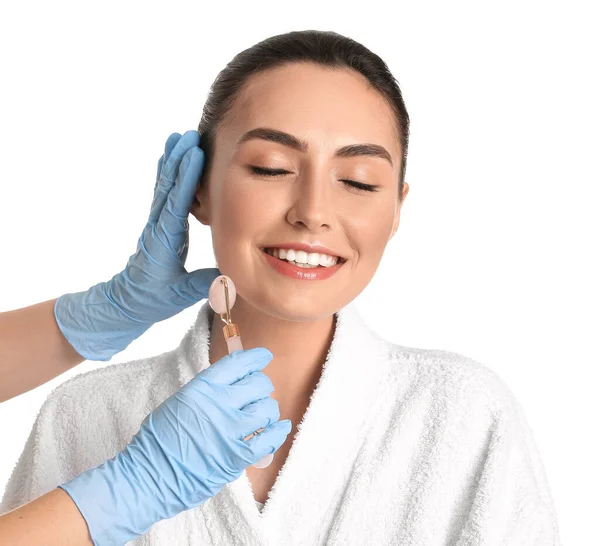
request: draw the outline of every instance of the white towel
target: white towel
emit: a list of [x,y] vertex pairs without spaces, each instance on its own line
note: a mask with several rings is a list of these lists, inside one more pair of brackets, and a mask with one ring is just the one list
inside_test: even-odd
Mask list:
[[[498,375],[486,367],[456,353],[400,347],[381,338],[365,325],[353,303],[338,312],[334,338],[320,379],[285,462],[261,512],[257,507],[246,472],[198,507],[155,524],[147,534],[128,544],[174,546],[193,545],[294,546],[298,545],[511,546],[560,546],[556,515],[542,463],[521,406]],[[118,454],[137,431],[145,416],[207,365],[212,309],[204,302],[196,320],[177,349],[151,358],[108,366],[73,378],[55,389],[44,404],[7,487],[0,510],[1,514],[49,491],[83,471]]]

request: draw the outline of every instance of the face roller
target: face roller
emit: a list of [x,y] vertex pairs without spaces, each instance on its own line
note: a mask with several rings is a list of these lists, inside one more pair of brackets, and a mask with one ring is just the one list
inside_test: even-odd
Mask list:
[[[238,350],[243,350],[241,338],[238,326],[232,322],[231,315],[231,311],[236,299],[236,290],[233,282],[227,275],[221,275],[213,281],[210,287],[208,296],[209,304],[215,313],[219,314],[222,320],[225,324],[223,331],[229,354]],[[256,463],[252,465],[256,468],[264,468],[270,465],[273,460],[273,454],[268,454]],[[260,429],[244,438],[244,442],[265,429]]]

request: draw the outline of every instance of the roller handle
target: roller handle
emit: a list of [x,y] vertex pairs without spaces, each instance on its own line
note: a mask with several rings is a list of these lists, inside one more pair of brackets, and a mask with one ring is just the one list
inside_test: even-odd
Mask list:
[[230,354],[235,351],[242,350],[243,350],[243,348],[240,336],[233,336],[226,339],[226,342],[229,354]]
[[[226,341],[227,347],[230,354],[235,351],[244,349],[242,344],[241,337],[237,335],[232,336],[227,338]],[[274,457],[273,454],[268,454],[253,465],[256,468],[264,468],[269,466],[273,460]],[[243,439],[247,441],[248,439],[253,437],[252,434]],[[258,429],[258,433],[259,432],[265,429]]]

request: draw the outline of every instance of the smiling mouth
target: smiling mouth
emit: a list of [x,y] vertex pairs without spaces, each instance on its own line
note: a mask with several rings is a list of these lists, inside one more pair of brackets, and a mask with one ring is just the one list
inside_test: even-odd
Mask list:
[[274,249],[266,247],[261,247],[262,252],[283,262],[285,262],[304,268],[313,268],[311,269],[320,268],[327,268],[340,265],[345,263],[346,259],[339,257],[335,257],[337,260],[335,264],[328,266],[324,266],[320,264],[316,265],[312,265],[294,261],[291,261],[284,258],[279,258],[279,256],[273,253],[269,252]]

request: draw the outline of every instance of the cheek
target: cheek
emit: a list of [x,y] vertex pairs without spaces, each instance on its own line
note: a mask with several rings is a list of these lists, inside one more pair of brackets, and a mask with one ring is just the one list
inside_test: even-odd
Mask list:
[[223,190],[218,197],[218,224],[221,231],[236,235],[238,238],[253,237],[255,233],[259,232],[266,216],[276,209],[275,203],[269,203],[269,192],[261,192],[259,187],[255,185],[230,181],[223,181]]
[[214,252],[221,271],[234,278],[234,268],[241,263],[251,263],[250,253],[255,250],[255,245],[260,244],[273,231],[271,226],[274,218],[281,214],[273,192],[262,190],[259,185],[249,183],[244,178],[232,177],[219,181],[220,185],[211,197],[211,228]]
[[354,262],[348,270],[348,282],[340,294],[340,300],[351,301],[359,295],[371,282],[378,268],[389,239],[389,236],[393,226],[395,209],[383,200],[379,202],[373,202],[356,210],[354,215],[348,215],[345,219],[345,223],[343,227],[354,250]]
[[220,185],[219,191],[212,196],[211,208],[212,218],[212,230],[213,242],[216,254],[225,250],[224,244],[229,247],[237,241],[239,234],[244,232],[251,221],[251,211],[253,207],[253,203],[243,202],[248,196],[236,190],[235,186],[231,184],[226,180],[219,181]]
[[394,210],[388,210],[389,207],[384,207],[383,212],[381,208],[376,212],[367,216],[361,215],[358,220],[352,223],[352,233],[351,237],[356,241],[358,252],[359,267],[372,272],[376,269],[386,248],[393,225],[394,219]]

